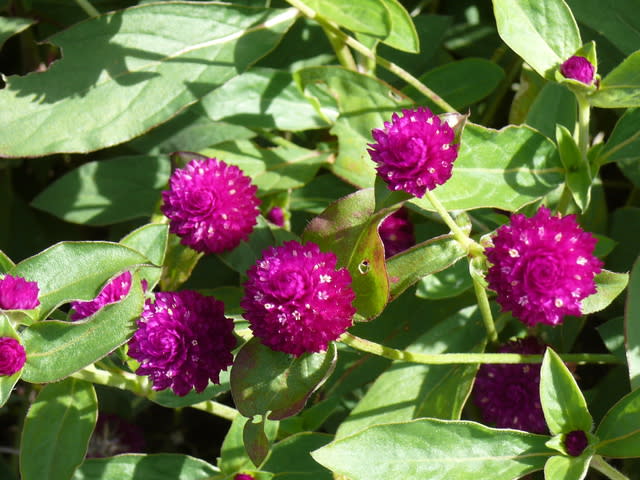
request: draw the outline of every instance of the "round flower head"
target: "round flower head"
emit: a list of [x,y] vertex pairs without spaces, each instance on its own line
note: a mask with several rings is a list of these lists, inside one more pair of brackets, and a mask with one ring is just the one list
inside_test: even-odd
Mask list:
[[126,271],[115,278],[111,281],[103,288],[95,299],[91,301],[75,301],[71,303],[72,308],[74,311],[71,315],[71,320],[75,321],[89,317],[107,305],[118,302],[125,298],[128,294],[131,287],[132,277],[131,273]]
[[602,262],[594,256],[593,252],[597,239],[589,233],[583,231],[577,223],[573,214],[565,217],[552,216],[546,207],[541,207],[531,219],[519,213],[511,217],[510,224],[501,226],[492,240],[494,245],[486,249],[486,257],[492,265],[486,277],[490,288],[497,292],[497,300],[503,311],[512,311],[513,316],[530,326],[540,323],[555,325],[561,323],[565,315],[581,315],[580,300],[596,292],[594,276],[601,271]]
[[578,56],[572,56],[563,63],[561,65],[560,70],[563,76],[567,78],[576,80],[585,84],[589,85],[593,84],[595,71],[594,67],[588,59]]
[[419,198],[423,197],[426,191],[446,182],[451,176],[453,164],[458,154],[458,145],[453,143],[456,135],[453,130],[447,123],[443,122],[426,107],[422,107],[415,110],[402,110],[402,117],[394,112],[391,122],[384,122],[384,129],[374,129],[371,134],[377,143],[369,144],[369,153],[372,159],[377,165],[376,170],[391,190],[402,190]]
[[267,220],[279,227],[283,227],[285,224],[285,220],[284,213],[282,207],[275,207],[271,208],[267,214]]
[[140,362],[140,366],[135,373],[139,375],[148,375],[152,381],[154,390],[162,390],[171,387],[177,395],[184,396],[193,388],[198,392],[202,392],[210,380],[215,383],[219,383],[219,373],[232,364],[233,358],[231,351],[237,345],[233,332],[233,321],[224,316],[224,304],[214,298],[204,296],[194,291],[181,291],[179,292],[160,292],[155,295],[155,304],[147,299],[136,332],[129,342],[129,355]]
[[408,210],[402,207],[384,220],[379,227],[378,231],[385,249],[385,257],[388,258],[401,252],[415,245],[414,227],[408,216]]
[[336,271],[336,256],[332,253],[323,253],[317,245],[311,242],[303,245],[291,240],[280,246],[267,249],[260,260],[249,269],[245,292],[241,305],[245,310],[244,317],[249,321],[251,330],[266,345],[275,350],[299,356],[306,352],[317,352],[326,350],[329,343],[336,339],[350,327],[355,310],[352,305],[355,295],[351,287],[351,276],[345,268]]
[[170,232],[181,236],[181,242],[197,251],[207,253],[218,253],[233,249],[242,241],[246,240],[253,229],[259,212],[257,207],[260,203],[256,195],[257,189],[238,167],[229,165],[215,158],[201,160],[192,160],[184,168],[175,170],[170,179],[170,190],[162,192],[163,199],[162,212],[170,219]]
[[[473,393],[475,403],[480,410],[484,421],[488,423],[493,423],[500,428],[512,428],[529,432],[543,434],[548,432],[539,396],[540,372],[541,364],[483,364],[479,369],[475,381]],[[509,342],[498,349],[500,353],[542,354],[546,347],[539,343],[535,337],[529,337],[524,339]]]
[[37,282],[30,282],[20,277],[16,277],[9,275],[5,275],[0,281],[0,310],[27,310],[36,308],[40,303],[38,299],[39,289]]
[[575,430],[568,433],[565,437],[565,447],[570,456],[580,456],[588,444],[588,439],[585,432],[581,430]]
[[255,480],[255,479],[252,475],[248,474],[239,473],[234,476],[234,480]]
[[0,337],[0,376],[10,376],[19,371],[23,366],[26,360],[26,355],[24,347],[14,337]]

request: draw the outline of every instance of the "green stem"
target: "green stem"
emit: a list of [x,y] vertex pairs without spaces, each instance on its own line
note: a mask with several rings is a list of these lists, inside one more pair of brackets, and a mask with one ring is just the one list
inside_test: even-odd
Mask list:
[[594,455],[591,460],[590,466],[596,470],[603,474],[611,480],[631,480],[627,476],[623,474],[614,468],[609,464],[599,455]]
[[89,17],[95,17],[100,15],[100,12],[87,0],[75,0],[78,6],[85,11]]
[[587,157],[589,141],[590,104],[585,96],[576,94],[578,106],[577,143],[585,166],[588,165],[588,157]]
[[498,335],[491,310],[486,289],[476,277],[472,276],[473,285],[478,304],[485,327],[489,341],[495,344],[498,340]]
[[[90,365],[76,372],[71,375],[72,377],[98,384],[129,391],[137,395],[142,396],[147,398],[153,394],[149,380],[145,377],[141,377],[131,373],[123,371],[114,372],[96,368],[94,365]],[[231,421],[239,414],[236,410],[231,407],[210,400],[191,405],[189,407],[201,410]]]
[[358,71],[356,62],[351,52],[342,38],[341,38],[334,33],[334,30],[330,29],[325,25],[321,25],[337,57],[341,65],[346,68],[353,71]]
[[195,409],[201,410],[227,420],[232,421],[239,415],[239,412],[235,409],[226,405],[211,400],[202,402],[195,404],[189,406]]
[[454,237],[467,252],[474,257],[477,256],[482,255],[484,249],[478,243],[473,240],[462,230],[437,198],[433,192],[427,190],[425,195],[444,222],[450,229]]
[[569,213],[569,208],[572,204],[572,195],[570,190],[565,182],[561,195],[561,196],[556,208],[557,212],[563,215]]
[[322,26],[325,31],[330,31],[338,38],[347,45],[391,72],[415,88],[439,107],[445,111],[452,112],[456,112],[455,108],[449,104],[415,77],[408,72],[397,65],[381,57],[364,45],[345,33],[325,19],[320,16],[317,12],[298,0],[287,0],[287,2],[296,8],[309,18],[314,20]]
[[[355,349],[378,356],[394,360],[399,360],[413,363],[434,365],[455,364],[509,364],[532,363],[542,363],[543,355],[525,355],[510,353],[480,353],[476,354],[460,353],[426,354],[412,352],[392,348],[358,337],[347,332],[340,337],[339,341]],[[582,354],[565,354],[561,355],[562,360],[567,363],[584,364],[588,363],[611,364],[622,364],[618,358],[610,354]]]

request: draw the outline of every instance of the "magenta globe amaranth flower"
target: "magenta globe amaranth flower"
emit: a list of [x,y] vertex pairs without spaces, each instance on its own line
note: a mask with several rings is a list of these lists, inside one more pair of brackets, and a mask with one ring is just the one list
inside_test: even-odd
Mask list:
[[[480,410],[484,422],[495,424],[498,428],[512,428],[529,432],[543,434],[548,432],[539,396],[540,372],[541,364],[484,364],[479,368],[476,378],[473,392],[474,402]],[[509,342],[498,349],[499,353],[542,354],[546,347],[538,342],[534,336],[523,339]]]
[[80,320],[89,317],[107,305],[118,302],[125,298],[128,294],[130,290],[132,281],[132,276],[130,272],[126,271],[116,277],[108,283],[92,301],[75,301],[70,304],[74,311],[71,315],[71,320]]
[[27,281],[23,278],[6,274],[3,278],[0,278],[0,310],[28,310],[36,308],[40,303],[38,299],[39,289],[37,282],[33,282]]
[[139,375],[148,375],[152,381],[154,390],[162,390],[170,387],[178,396],[186,395],[193,387],[198,392],[202,392],[210,380],[215,383],[219,383],[219,373],[232,364],[233,358],[231,351],[237,345],[233,332],[233,321],[224,316],[224,304],[214,298],[204,296],[194,291],[182,291],[180,292],[160,292],[155,295],[155,304],[150,300],[146,301],[136,333],[129,342],[129,355],[140,362],[140,366],[135,373]]
[[585,432],[581,430],[575,430],[566,434],[564,444],[568,454],[572,456],[579,456],[584,451],[588,444],[588,440],[587,436]]
[[290,240],[281,246],[267,249],[260,260],[249,269],[245,292],[241,305],[245,310],[244,316],[249,322],[254,335],[260,338],[263,344],[275,350],[299,356],[306,352],[318,352],[326,350],[329,342],[335,340],[351,326],[355,310],[352,305],[355,295],[351,287],[351,277],[347,269],[343,268],[336,271],[336,255],[329,252],[321,252],[319,246],[310,242],[303,245]]
[[285,224],[285,218],[283,209],[277,206],[270,209],[266,216],[267,220],[279,227],[283,227]]
[[372,129],[372,136],[377,143],[369,144],[369,153],[372,159],[377,165],[376,170],[391,190],[402,190],[419,198],[423,197],[426,191],[446,182],[451,176],[453,164],[458,154],[458,145],[454,144],[455,134],[452,128],[426,107],[422,107],[415,110],[402,110],[402,117],[394,112],[391,122],[384,122],[384,129]]
[[22,369],[26,360],[26,355],[25,350],[18,340],[12,337],[0,337],[0,376],[10,376]]
[[597,240],[591,233],[583,232],[573,214],[565,217],[553,216],[546,207],[541,207],[531,219],[521,214],[513,214],[509,224],[501,226],[492,240],[493,246],[486,249],[486,256],[491,264],[486,277],[490,288],[497,292],[497,301],[504,311],[511,311],[513,316],[530,326],[540,323],[556,325],[562,322],[564,315],[581,315],[581,300],[596,292],[594,276],[601,271],[602,262],[592,254]]
[[252,475],[248,474],[240,473],[235,475],[233,480],[255,480],[255,479]]
[[182,238],[181,242],[197,251],[207,253],[218,253],[235,248],[241,241],[245,241],[252,231],[259,213],[258,206],[260,202],[256,195],[256,186],[252,185],[250,178],[244,175],[240,169],[215,158],[201,160],[192,160],[184,168],[176,170],[170,178],[170,190],[162,192],[163,199],[162,212],[170,219],[170,231]]
[[593,84],[594,78],[595,68],[588,59],[580,56],[572,56],[560,65],[560,70],[563,76],[567,78],[576,80],[582,83],[589,85]]
[[408,216],[408,210],[404,207],[402,207],[384,220],[379,226],[378,231],[385,249],[385,257],[388,258],[401,252],[415,245],[414,227]]

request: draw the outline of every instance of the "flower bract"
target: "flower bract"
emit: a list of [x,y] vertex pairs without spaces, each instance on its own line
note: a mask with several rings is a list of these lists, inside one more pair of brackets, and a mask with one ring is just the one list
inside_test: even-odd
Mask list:
[[24,348],[17,339],[10,337],[0,337],[0,376],[10,376],[19,371],[23,367],[26,360],[26,353]]
[[372,159],[377,165],[376,170],[391,190],[402,190],[419,198],[423,197],[427,190],[431,190],[447,181],[451,176],[453,164],[458,154],[458,145],[453,143],[455,139],[455,131],[425,106],[414,110],[403,110],[401,116],[394,112],[391,122],[384,122],[384,129],[372,129],[372,135],[376,143],[369,144],[369,153]]
[[92,315],[107,305],[118,302],[125,298],[128,294],[131,287],[132,277],[131,272],[127,271],[112,279],[101,291],[94,300],[88,301],[77,301],[70,303],[73,311],[70,317],[74,321],[83,319]]
[[36,308],[40,303],[38,299],[39,289],[37,282],[31,282],[20,277],[9,275],[5,275],[0,281],[0,310],[27,310]]
[[268,248],[255,265],[250,268],[241,306],[245,309],[244,317],[248,320],[255,336],[260,338],[263,344],[275,350],[299,356],[306,352],[319,352],[327,349],[329,342],[335,340],[351,326],[355,309],[352,305],[355,295],[351,287],[351,276],[346,268],[336,269],[336,255],[329,252],[321,252],[319,246],[311,242],[303,245],[295,241],[288,241],[281,246]]
[[577,223],[574,215],[562,217],[552,215],[547,207],[541,207],[533,217],[528,218],[521,214],[513,214],[509,224],[501,226],[492,240],[493,246],[486,249],[486,256],[491,264],[486,277],[490,288],[497,292],[497,301],[504,311],[511,311],[513,316],[530,326],[540,323],[556,325],[562,322],[564,315],[581,315],[581,300],[596,292],[594,276],[601,271],[602,262],[592,254],[597,240],[592,234],[583,231]]
[[252,231],[259,213],[258,206],[260,202],[256,195],[257,189],[238,167],[226,163],[215,158],[202,160],[194,159],[181,169],[177,169],[171,176],[169,190],[162,192],[163,201],[162,212],[170,219],[170,231],[182,238],[181,242],[197,251],[207,253],[219,253],[235,248],[241,241],[245,241]]
[[210,380],[218,384],[220,372],[230,366],[233,360],[232,350],[237,345],[233,332],[233,321],[224,316],[224,304],[212,297],[206,297],[194,291],[185,290],[178,292],[160,292],[155,295],[155,303],[147,299],[135,334],[129,342],[129,355],[140,362],[140,366],[135,373],[139,375],[148,375],[152,381],[154,390],[162,390],[170,387],[178,395],[184,396],[193,388],[198,392],[202,392]]
[[[478,371],[473,391],[474,401],[480,410],[484,421],[489,423],[493,423],[500,428],[512,428],[529,432],[543,434],[548,432],[540,400],[539,392],[541,364],[483,364]],[[498,349],[499,353],[542,354],[546,348],[534,337],[527,338],[509,342]]]

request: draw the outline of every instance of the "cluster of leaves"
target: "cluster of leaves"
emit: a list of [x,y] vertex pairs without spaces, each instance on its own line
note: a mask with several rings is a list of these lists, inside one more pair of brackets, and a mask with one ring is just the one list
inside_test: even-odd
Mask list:
[[[1,1],[0,40],[14,57],[1,59],[8,75],[0,92],[0,271],[39,282],[41,306],[35,311],[0,313],[0,334],[20,337],[29,357],[22,372],[0,379],[0,403],[12,426],[21,424],[31,389],[38,392],[26,415],[20,438],[20,474],[22,479],[231,479],[241,471],[260,479],[333,478],[515,478],[538,471],[548,479],[582,479],[601,456],[626,459],[619,467],[629,474],[640,468],[640,359],[638,244],[640,168],[640,111],[628,107],[640,106],[640,29],[634,0],[540,0],[432,2],[302,0],[285,3],[245,0],[228,3],[96,1],[94,7],[107,13],[86,17],[87,2]],[[151,392],[144,379],[135,379],[122,347],[131,336],[144,301],[141,279],[152,289],[195,288],[223,300],[241,335],[246,330],[239,305],[244,274],[266,247],[300,236],[334,252],[353,276],[359,322],[349,331],[387,346],[425,354],[485,352],[487,341],[463,250],[440,222],[427,199],[409,202],[418,242],[414,248],[386,260],[377,229],[392,203],[365,152],[372,131],[402,108],[423,104],[441,113],[445,103],[405,80],[415,76],[453,107],[470,113],[451,180],[436,191],[463,230],[479,237],[492,233],[514,211],[532,212],[542,203],[571,202],[584,228],[599,235],[598,255],[605,258],[607,271],[598,277],[598,293],[582,306],[590,318],[568,318],[562,326],[540,328],[537,334],[557,352],[610,352],[620,360],[618,366],[578,367],[584,395],[559,357],[549,349],[542,365],[541,401],[552,437],[484,427],[469,397],[478,365],[423,365],[368,356],[339,344],[322,353],[292,359],[249,340],[238,350],[232,371],[202,393],[179,398],[169,392]],[[171,236],[157,206],[173,165],[192,157],[186,150],[239,166],[258,188],[264,215],[275,205],[286,210],[286,229],[277,228],[261,218],[249,241],[225,254],[201,257]],[[169,408],[213,408],[212,398],[234,405],[239,412],[220,445],[217,465],[183,454],[128,455],[84,460],[99,406],[94,383],[110,384]],[[68,323],[66,309],[71,300],[91,300],[106,282],[128,268],[136,272],[128,298],[102,310],[85,322]],[[578,52],[593,61],[600,76],[598,89],[589,90],[557,76],[557,65]],[[571,134],[579,122],[577,98],[588,98],[594,137],[587,167]],[[598,424],[581,456],[567,456],[562,439],[573,430],[591,431]],[[525,327],[506,313],[498,323],[501,339],[524,335]],[[16,385],[24,385],[23,395],[10,394]],[[101,406],[111,391],[99,390]]]

